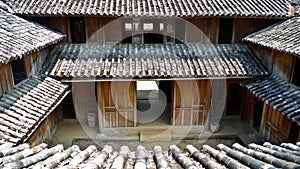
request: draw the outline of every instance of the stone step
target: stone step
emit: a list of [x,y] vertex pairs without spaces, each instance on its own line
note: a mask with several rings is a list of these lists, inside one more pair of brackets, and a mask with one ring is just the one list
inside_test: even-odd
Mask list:
[[168,131],[141,131],[140,134],[140,141],[146,142],[157,141],[171,141],[172,137],[172,133],[171,132],[167,130]]

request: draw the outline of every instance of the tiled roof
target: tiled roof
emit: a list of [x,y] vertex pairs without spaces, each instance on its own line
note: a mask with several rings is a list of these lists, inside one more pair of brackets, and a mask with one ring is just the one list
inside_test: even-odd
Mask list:
[[59,45],[49,54],[54,59],[48,71],[50,76],[68,78],[192,78],[227,77],[250,77],[267,75],[268,74],[250,50],[244,45],[222,45],[188,44],[176,44],[172,45],[158,44],[119,44],[115,45],[83,44],[66,44]]
[[5,143],[12,143],[14,144],[22,142],[29,138],[30,136],[44,119],[49,115],[61,100],[65,94],[68,86],[63,84],[62,83],[51,78],[43,75],[36,75],[18,85],[16,89],[8,91],[7,94],[3,95],[0,100],[0,144]]
[[243,41],[269,48],[279,51],[288,53],[300,57],[300,17],[295,17],[293,18],[288,20],[280,24],[276,24],[258,32],[252,34],[244,38]]
[[0,64],[7,63],[14,59],[20,58],[29,53],[38,50],[47,46],[48,45],[54,44],[63,39],[64,35],[52,31],[36,23],[30,22],[3,10],[0,7]]
[[262,145],[252,143],[247,146],[243,146],[237,143],[234,144],[230,147],[220,143],[216,148],[206,145],[199,147],[195,147],[192,145],[187,145],[184,150],[179,148],[175,145],[169,146],[169,151],[165,151],[158,145],[153,148],[147,150],[144,146],[140,145],[134,150],[130,150],[128,146],[123,146],[119,149],[113,149],[112,146],[107,145],[100,149],[93,145],[88,146],[85,150],[81,150],[76,144],[64,150],[63,145],[57,145],[48,149],[47,144],[43,143],[37,146],[30,148],[26,143],[12,148],[10,144],[0,145],[0,168],[69,168],[92,169],[98,168],[127,169],[133,168],[138,169],[182,169],[200,169],[204,168],[213,169],[223,169],[227,168],[236,169],[251,169],[249,168],[260,169],[282,168],[293,169],[300,166],[300,155],[299,151],[300,147],[294,144],[288,143],[282,143],[280,146],[271,144],[266,142]]
[[296,122],[300,125],[300,88],[291,84],[288,83],[281,79],[277,77],[272,76],[267,78],[257,79],[246,83],[245,85],[248,90],[256,96],[260,98],[275,109],[282,113],[284,115]]
[[236,0],[133,0],[67,0],[4,0],[17,14],[38,15],[96,15],[119,16],[195,16],[239,16],[272,17],[286,17],[291,16],[291,5],[288,0],[242,0],[244,1]]

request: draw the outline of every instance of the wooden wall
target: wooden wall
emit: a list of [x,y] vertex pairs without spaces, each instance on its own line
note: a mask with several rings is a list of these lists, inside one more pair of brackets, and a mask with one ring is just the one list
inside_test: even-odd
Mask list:
[[41,68],[43,63],[42,64],[41,57],[41,52],[37,51],[39,52],[35,52],[28,55],[24,57],[24,63],[26,74],[27,77],[31,77],[30,76],[35,74],[39,71],[40,71]]
[[268,19],[246,18],[234,18],[233,23],[233,43],[242,43],[242,38],[243,38],[248,35],[258,31],[267,27],[271,25],[281,21],[282,20],[276,19]]
[[[86,16],[85,19],[86,36],[86,40],[92,42],[98,42],[102,43],[103,41],[110,42],[120,42],[122,39],[122,24],[121,20],[115,21],[120,17],[98,17]],[[190,23],[185,25],[185,43],[218,43],[219,30],[220,18],[182,18]],[[280,21],[282,20],[274,19],[269,19],[247,18],[233,18],[233,28],[232,43],[242,43],[242,38],[252,33],[260,30]],[[72,42],[71,36],[70,21],[70,17],[29,17],[28,19],[35,21],[55,30],[64,33],[69,37],[64,41]],[[100,31],[94,37],[90,37],[104,25],[108,26]],[[112,23],[107,25],[107,23]]]
[[62,118],[62,107],[60,104],[45,120],[41,122],[41,123],[37,128],[37,129],[33,134],[27,141],[31,146],[34,146],[44,142],[49,143],[52,139],[54,136],[55,131],[58,123]]
[[1,65],[0,66],[0,96],[4,94],[7,91],[13,88],[14,88],[14,84],[12,72],[11,65],[9,64],[3,64]]
[[291,79],[293,72],[293,68],[295,60],[296,59],[295,56],[281,52],[276,51],[266,48],[259,47],[255,46],[251,46],[251,47],[255,53],[265,66],[269,72],[291,83]]
[[94,82],[81,82],[83,83],[77,82],[79,83],[75,82],[72,85],[74,108],[76,113],[76,117],[79,121],[83,123],[87,123],[87,116],[89,112],[93,113],[97,113],[98,112],[96,94],[96,83]]
[[99,121],[99,129],[103,128],[126,127],[136,127],[136,82],[124,81],[125,82],[118,81],[120,82],[98,82],[97,85],[98,113]]
[[117,20],[117,18],[101,17],[86,17],[86,33],[87,41],[90,42],[97,42],[101,43],[106,42],[120,42],[122,39],[122,24],[121,20]]
[[253,122],[252,123],[254,112],[255,100],[255,96],[251,93],[245,88],[244,87],[243,93],[244,97],[243,98],[243,103],[241,117],[242,120],[247,122],[250,126]]
[[185,34],[185,42],[188,43],[217,43],[219,27],[219,19],[215,18],[205,18],[187,19],[186,17]]
[[273,143],[287,142],[290,133],[291,125],[292,124],[291,120],[287,119],[287,117],[282,115],[282,113],[274,109],[270,106],[265,103],[264,107],[263,118],[263,122],[260,130],[260,134],[262,135],[264,139]]
[[273,59],[273,67],[272,74],[276,75],[276,76],[280,77],[288,82],[290,82],[290,78],[292,74],[292,69],[293,63],[295,56],[294,56],[280,52],[273,52],[273,57],[271,56]]
[[173,100],[173,110],[172,125],[204,125],[206,121],[210,107],[211,90],[210,81],[208,80],[199,80],[195,81],[182,80],[174,82],[173,93],[174,93]]

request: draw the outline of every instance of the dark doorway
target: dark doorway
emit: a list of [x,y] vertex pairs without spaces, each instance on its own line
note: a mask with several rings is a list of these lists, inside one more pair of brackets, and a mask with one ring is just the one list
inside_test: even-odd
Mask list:
[[[138,81],[137,84],[137,116],[138,124],[141,125],[167,125],[171,124],[171,111],[172,89],[172,81],[155,81],[142,82],[142,83]],[[156,87],[155,85],[146,89],[141,89],[140,84],[144,86],[146,86],[148,82],[152,83],[152,84],[156,83]]]
[[144,36],[144,43],[146,44],[149,43],[147,44],[156,43],[162,44],[163,42],[163,34],[150,33],[146,33],[145,31]]
[[144,42],[145,44],[158,43],[162,44],[163,42],[163,36],[164,38],[163,31],[163,21],[159,19],[144,19],[143,22],[143,29],[144,35],[143,33],[144,38]]
[[218,43],[221,44],[231,44],[232,40],[233,26],[233,19],[229,18],[222,18],[220,19],[219,28],[219,32]]
[[300,59],[296,57],[295,58],[296,60],[295,61],[293,75],[292,80],[292,84],[296,85],[296,86],[300,87]]
[[70,18],[71,33],[72,43],[84,43],[86,42],[85,29],[85,19],[82,17],[72,17],[74,18]]
[[296,122],[292,122],[291,128],[289,134],[288,138],[289,142],[294,143],[298,142],[300,128],[299,126]]
[[11,62],[13,76],[14,80],[14,84],[16,85],[17,84],[28,77],[26,77],[26,72],[24,62],[24,58],[16,60],[15,60]]
[[252,127],[257,131],[259,131],[262,118],[262,115],[264,102],[259,100],[258,101],[257,97],[254,103],[253,121]]
[[63,118],[66,119],[76,119],[76,115],[73,102],[72,93],[70,92],[65,98],[62,103]]
[[237,83],[231,83],[228,85],[227,100],[227,107],[226,114],[227,116],[231,116],[240,115],[241,108],[242,102],[242,87]]

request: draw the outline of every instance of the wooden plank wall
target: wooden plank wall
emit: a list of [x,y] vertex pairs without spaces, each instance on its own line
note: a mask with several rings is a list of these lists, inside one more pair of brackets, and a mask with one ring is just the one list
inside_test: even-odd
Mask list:
[[262,62],[269,72],[287,81],[287,82],[291,82],[291,79],[293,71],[293,67],[295,60],[295,56],[293,56],[289,54],[268,49],[256,46],[251,46],[251,47],[255,53]]
[[39,71],[42,66],[43,63],[41,61],[41,55],[40,51],[36,52],[35,52],[28,55],[24,57],[24,64],[27,78],[28,77],[30,77],[30,76],[35,74]]
[[270,72],[272,72],[273,68],[273,54],[272,56],[273,51],[272,50],[268,48],[264,48],[252,45],[250,47],[252,50],[256,55],[262,63],[267,69]]
[[185,42],[188,43],[213,43],[213,44],[217,43],[219,26],[219,19],[213,18],[202,18],[192,19],[184,18],[186,19],[185,32]]
[[290,78],[292,74],[292,68],[295,57],[295,56],[290,55],[285,53],[279,52],[275,52],[274,50],[273,55],[273,57],[271,56],[273,59],[273,67],[272,74],[276,75],[276,76],[280,77],[288,82],[290,81]]
[[87,123],[87,116],[89,112],[98,114],[98,109],[96,95],[96,83],[94,82],[82,82],[75,83],[75,81],[72,85],[73,97],[74,106],[76,114],[76,117],[80,122]]
[[262,127],[260,132],[264,139],[266,139],[266,140],[274,143],[287,142],[290,132],[292,121],[287,118],[287,117],[282,115],[282,113],[274,109],[270,106],[265,103],[264,108],[263,118],[263,122]]
[[7,91],[13,88],[14,88],[14,84],[13,77],[12,73],[11,64],[3,64],[1,65],[0,66],[0,96],[4,94]]
[[206,121],[210,106],[210,80],[201,80],[193,81],[183,80],[174,82],[173,93],[174,91],[173,104],[173,110],[172,125],[204,125],[205,121]]
[[63,106],[59,105],[58,106],[43,122],[39,125],[37,129],[33,134],[27,141],[31,146],[34,146],[44,142],[49,143],[52,139],[54,136],[55,131],[58,123],[62,118],[62,107]]
[[107,42],[120,42],[122,39],[122,24],[121,20],[117,20],[117,18],[97,17],[86,17],[86,33],[87,41],[90,42],[96,42],[100,43]]
[[233,30],[234,28],[233,35],[233,43],[242,43],[242,38],[250,34],[258,31],[267,27],[280,21],[281,20],[273,19],[268,19],[246,18],[234,18],[233,23]]
[[98,82],[97,87],[98,109],[99,114],[100,132],[102,127],[106,128],[123,127],[136,127],[136,82],[129,82],[123,81],[125,82]]
[[251,93],[245,88],[244,87],[243,94],[243,104],[242,108],[241,117],[242,120],[247,122],[250,125],[252,125],[253,121],[254,112],[255,100],[255,96]]

